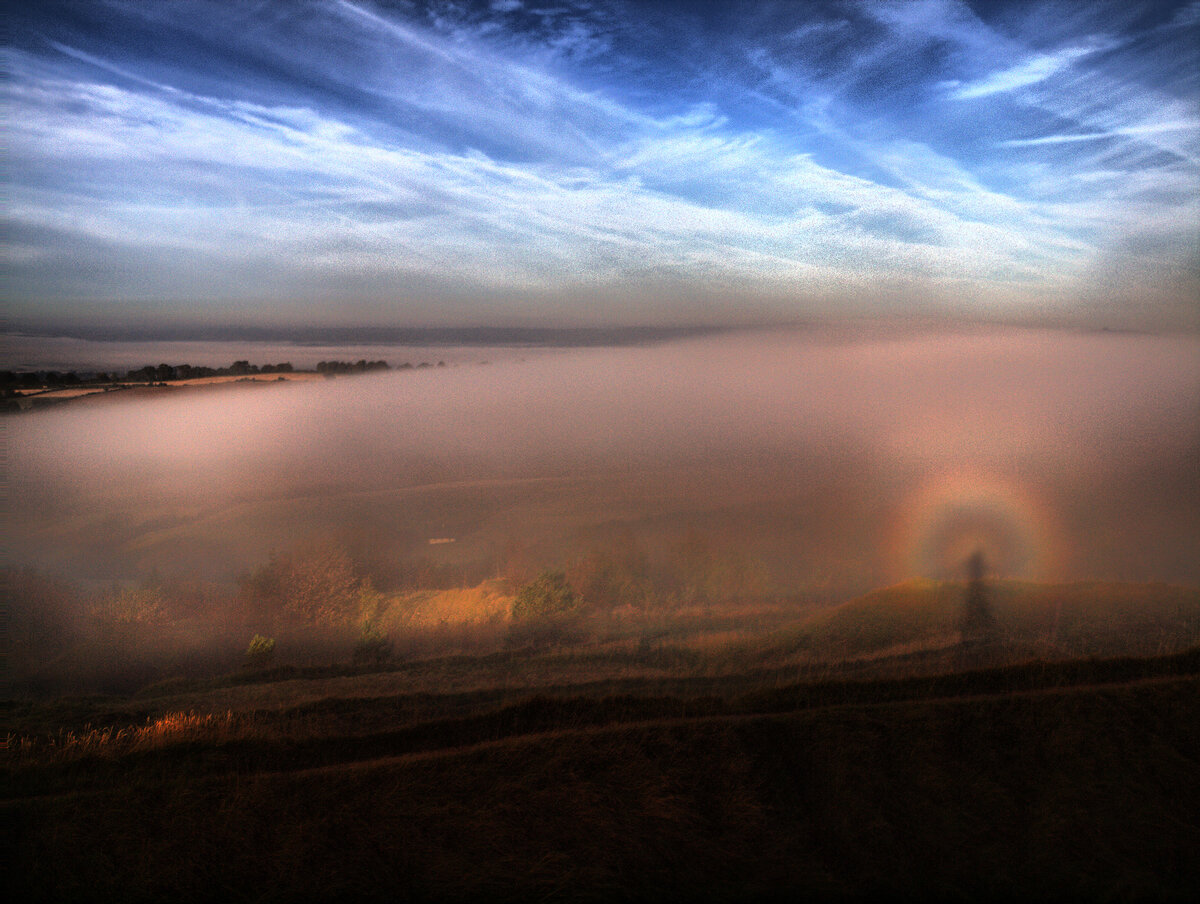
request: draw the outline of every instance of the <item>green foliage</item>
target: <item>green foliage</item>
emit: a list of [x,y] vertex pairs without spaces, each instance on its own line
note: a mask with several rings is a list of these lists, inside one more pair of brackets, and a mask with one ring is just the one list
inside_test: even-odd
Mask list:
[[275,658],[276,642],[274,638],[267,637],[256,633],[251,639],[245,654],[245,666],[254,669],[261,669],[270,666]]
[[576,619],[580,606],[580,600],[567,581],[564,572],[544,571],[533,580],[520,588],[511,610],[513,620],[509,628],[508,643],[513,646],[543,646],[571,642],[578,639]]
[[547,570],[542,572],[537,578],[521,587],[512,608],[513,619],[524,620],[560,615],[573,611],[578,606],[578,598],[568,583],[564,572]]
[[355,664],[381,665],[390,658],[392,650],[392,644],[385,633],[372,621],[368,619],[363,622],[359,638],[354,647],[353,660]]
[[390,604],[389,598],[375,588],[373,581],[369,577],[362,580],[358,589],[358,608],[359,616],[364,620],[364,630],[366,624],[376,624],[385,613]]

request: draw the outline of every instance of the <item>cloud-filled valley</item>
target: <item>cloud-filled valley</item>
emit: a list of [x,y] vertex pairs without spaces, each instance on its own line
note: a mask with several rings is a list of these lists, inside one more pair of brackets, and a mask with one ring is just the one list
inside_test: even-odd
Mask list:
[[223,581],[277,549],[319,533],[350,542],[366,536],[372,549],[396,556],[428,556],[430,537],[454,537],[454,554],[485,560],[512,540],[541,547],[550,561],[578,532],[620,524],[652,538],[697,529],[768,559],[784,586],[807,586],[836,575],[854,589],[960,567],[957,546],[926,555],[917,548],[959,518],[976,524],[965,542],[1016,544],[1026,552],[995,564],[1003,573],[1049,580],[1115,578],[1195,581],[1197,406],[1200,395],[1200,357],[1191,338],[1022,331],[863,336],[821,331],[699,339],[637,348],[553,350],[528,358],[314,383],[203,390],[134,402],[100,397],[9,423],[10,502],[23,529],[12,537],[13,554],[91,577],[193,569]]

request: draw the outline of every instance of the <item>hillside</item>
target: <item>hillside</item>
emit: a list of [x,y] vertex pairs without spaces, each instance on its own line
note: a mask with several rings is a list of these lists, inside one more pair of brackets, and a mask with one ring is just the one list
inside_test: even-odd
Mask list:
[[[1200,588],[1167,585],[1102,582],[1056,584],[998,581],[986,586],[988,603],[997,623],[991,643],[1004,658],[1133,655],[1148,655],[1182,649],[1200,642]],[[781,633],[772,642],[781,650],[803,651],[816,658],[854,658],[951,648],[958,643],[966,589],[962,583],[917,580],[878,590],[818,614],[798,628]]]
[[275,706],[206,716],[170,712],[178,697],[78,702],[73,707],[132,706],[151,713],[143,724],[113,733],[60,735],[57,750],[13,744],[0,773],[3,820],[17,867],[5,877],[12,893],[29,900],[448,900],[598,900],[893,899],[1183,899],[1199,885],[1200,805],[1200,652],[1169,657],[1042,664],[919,679],[805,683],[740,690],[738,681],[709,680],[704,696],[655,694],[655,682],[630,685],[620,697],[584,684],[513,702],[498,685],[507,663],[492,662],[495,692],[346,697],[347,683],[330,678],[326,697],[287,706],[292,681],[268,687]]
[[997,636],[977,645],[956,642],[964,587],[924,582],[890,587],[815,614],[741,606],[581,615],[573,637],[545,647],[504,644],[509,597],[493,581],[472,589],[414,593],[395,599],[380,623],[430,641],[483,644],[477,652],[450,655],[411,641],[399,660],[372,664],[288,665],[215,677],[176,677],[125,695],[15,698],[1,704],[0,816],[17,866],[5,876],[11,895],[30,900],[478,900],[744,900],[748,898],[830,900],[1186,899],[1200,884],[1200,656],[1197,591],[1160,585],[999,583],[989,588]]

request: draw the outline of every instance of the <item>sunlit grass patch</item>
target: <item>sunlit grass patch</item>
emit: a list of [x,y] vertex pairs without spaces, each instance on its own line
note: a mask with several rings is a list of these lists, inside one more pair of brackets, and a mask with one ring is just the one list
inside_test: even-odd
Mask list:
[[503,581],[487,581],[477,586],[439,591],[424,591],[397,598],[390,603],[379,619],[380,627],[389,633],[415,628],[427,628],[455,624],[486,622],[507,618],[512,604],[512,597]]
[[227,710],[221,713],[169,712],[157,717],[150,717],[143,725],[86,727],[80,730],[60,729],[57,733],[40,736],[7,735],[5,747],[9,755],[18,759],[35,759],[41,761],[63,761],[94,757],[110,758],[187,743],[213,743],[244,735],[252,723],[252,716]]

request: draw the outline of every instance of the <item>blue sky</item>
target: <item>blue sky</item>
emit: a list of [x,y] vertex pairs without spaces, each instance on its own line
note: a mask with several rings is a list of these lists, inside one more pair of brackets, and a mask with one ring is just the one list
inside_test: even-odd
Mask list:
[[769,322],[864,314],[1002,318],[1156,327],[1200,327],[1200,3],[831,3],[384,3],[367,0],[264,0],[260,2],[45,2],[12,10],[4,59],[4,289],[10,322],[479,325],[564,325]]

